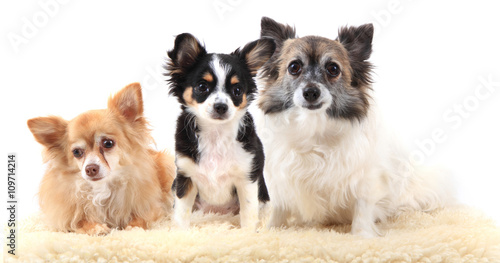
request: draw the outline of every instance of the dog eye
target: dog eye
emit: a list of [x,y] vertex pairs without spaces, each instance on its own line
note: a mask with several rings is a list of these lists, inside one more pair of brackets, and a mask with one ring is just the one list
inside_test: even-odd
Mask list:
[[203,82],[202,82],[198,84],[199,85],[195,87],[195,92],[197,93],[204,94],[202,93],[207,93],[209,91],[209,87],[207,83]]
[[83,155],[83,150],[78,148],[77,149],[73,149],[72,152],[75,158],[81,158]]
[[296,75],[300,74],[301,70],[301,64],[297,61],[292,61],[288,67],[288,70],[291,75]]
[[301,64],[297,61],[292,61],[288,67],[288,70],[291,75],[296,75],[300,74],[301,70]]
[[101,146],[108,149],[113,147],[114,145],[114,141],[110,139],[104,139],[105,140],[102,140],[101,144],[103,145]]
[[234,96],[237,97],[241,96],[242,92],[241,87],[239,85],[235,85],[237,86],[234,86],[233,91]]
[[326,67],[327,73],[332,77],[336,77],[340,74],[340,70],[339,66],[335,63],[328,63]]

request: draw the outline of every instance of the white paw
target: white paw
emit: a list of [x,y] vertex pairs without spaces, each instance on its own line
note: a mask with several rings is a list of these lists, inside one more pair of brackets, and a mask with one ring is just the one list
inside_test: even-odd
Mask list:
[[179,228],[186,229],[188,229],[190,226],[190,220],[182,216],[174,215],[174,220],[176,224]]
[[354,235],[359,236],[365,238],[373,238],[378,236],[374,233],[369,231],[363,230],[359,230],[357,231],[351,231],[351,234]]

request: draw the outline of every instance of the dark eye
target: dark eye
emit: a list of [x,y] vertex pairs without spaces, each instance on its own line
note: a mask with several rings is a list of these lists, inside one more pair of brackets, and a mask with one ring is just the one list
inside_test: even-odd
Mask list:
[[297,61],[292,61],[288,67],[288,70],[291,75],[296,75],[300,74],[301,70],[301,64]]
[[195,87],[195,92],[201,94],[207,93],[209,91],[209,87],[207,83],[206,82],[202,82],[198,84],[199,85]]
[[234,96],[237,97],[241,96],[242,92],[242,90],[240,86],[239,85],[235,85],[237,86],[234,86],[233,91]]
[[332,77],[336,77],[340,74],[340,70],[339,66],[335,63],[328,63],[326,67],[327,73]]
[[104,139],[103,141],[102,139],[101,145],[102,143],[102,147],[109,149],[113,147],[114,145],[114,141],[110,139]]
[[78,148],[74,149],[73,148],[72,152],[74,156],[74,157],[79,158],[81,158],[83,155],[83,150]]

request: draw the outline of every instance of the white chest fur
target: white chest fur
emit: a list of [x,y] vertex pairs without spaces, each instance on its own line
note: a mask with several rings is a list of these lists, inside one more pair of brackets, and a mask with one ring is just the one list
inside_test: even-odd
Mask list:
[[196,164],[189,159],[180,157],[177,163],[180,169],[185,170],[187,176],[191,178],[197,187],[201,198],[212,204],[219,205],[223,205],[233,200],[234,186],[242,180],[249,180],[249,175],[252,169],[253,155],[245,151],[242,144],[237,141],[238,130],[238,126],[231,123],[223,125],[219,124],[215,125],[207,125],[200,127],[201,131],[198,135],[198,150],[200,154],[198,163]]
[[373,137],[375,133],[368,127],[361,127],[367,123],[353,123],[349,121],[329,120],[327,116],[318,116],[318,114],[307,114],[291,110],[284,114],[260,116],[257,123],[259,134],[264,145],[266,159],[264,175],[273,206],[278,207],[295,215],[307,222],[321,222],[333,218],[338,222],[350,222],[352,215],[348,211],[361,187],[370,183],[371,179],[364,171],[370,163],[377,162],[376,154],[372,161],[368,157],[376,143]]

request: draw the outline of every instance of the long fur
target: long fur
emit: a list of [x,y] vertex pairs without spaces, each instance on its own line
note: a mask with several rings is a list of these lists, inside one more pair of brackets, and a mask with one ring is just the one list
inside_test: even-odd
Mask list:
[[[28,121],[28,125],[36,140],[46,147],[43,154],[47,167],[40,186],[39,195],[40,207],[48,223],[58,230],[82,232],[93,234],[105,233],[111,228],[142,227],[147,228],[150,223],[168,214],[171,208],[173,199],[170,189],[175,171],[173,156],[165,152],[155,151],[146,146],[152,142],[146,119],[142,116],[143,109],[140,85],[135,83],[129,85],[108,101],[108,109],[85,112],[68,122],[57,116],[35,118]],[[98,181],[90,181],[82,177],[81,166],[73,155],[70,141],[79,140],[90,140],[98,133],[111,133],[117,144],[114,150],[103,155],[111,161],[112,157],[117,160],[116,166],[112,168],[108,176]]]
[[[262,37],[273,39],[280,48],[264,66],[259,78],[260,93],[257,102],[256,122],[259,135],[263,143],[266,158],[264,174],[273,210],[270,222],[271,227],[288,224],[291,215],[299,223],[309,224],[352,223],[352,233],[364,236],[381,235],[374,222],[386,219],[402,210],[413,209],[428,211],[444,206],[450,199],[449,185],[443,175],[424,171],[412,165],[406,153],[386,130],[379,116],[376,104],[371,95],[371,64],[367,61],[371,52],[371,42],[373,34],[373,25],[341,28],[339,38],[335,40],[311,36],[297,38],[290,26],[280,24],[269,18],[262,18]],[[314,110],[305,109],[302,105],[297,105],[295,94],[301,95],[300,88],[312,86],[321,91],[321,108]],[[321,63],[325,61],[338,63],[342,73],[335,77],[327,76]],[[290,61],[298,58],[303,68],[301,75],[293,76],[286,71]]]
[[168,52],[169,58],[165,67],[167,71],[165,75],[169,77],[170,93],[176,96],[181,104],[182,112],[177,120],[176,141],[176,156],[177,174],[174,184],[175,198],[174,219],[181,227],[188,227],[190,223],[190,215],[197,199],[196,207],[209,211],[240,211],[241,226],[255,228],[258,222],[258,210],[259,202],[267,202],[269,198],[263,176],[264,155],[261,142],[257,136],[252,117],[247,111],[248,105],[254,98],[257,88],[253,78],[259,69],[273,53],[274,45],[272,40],[258,40],[251,42],[229,54],[220,54],[208,53],[195,37],[188,33],[177,35],[174,48]]

